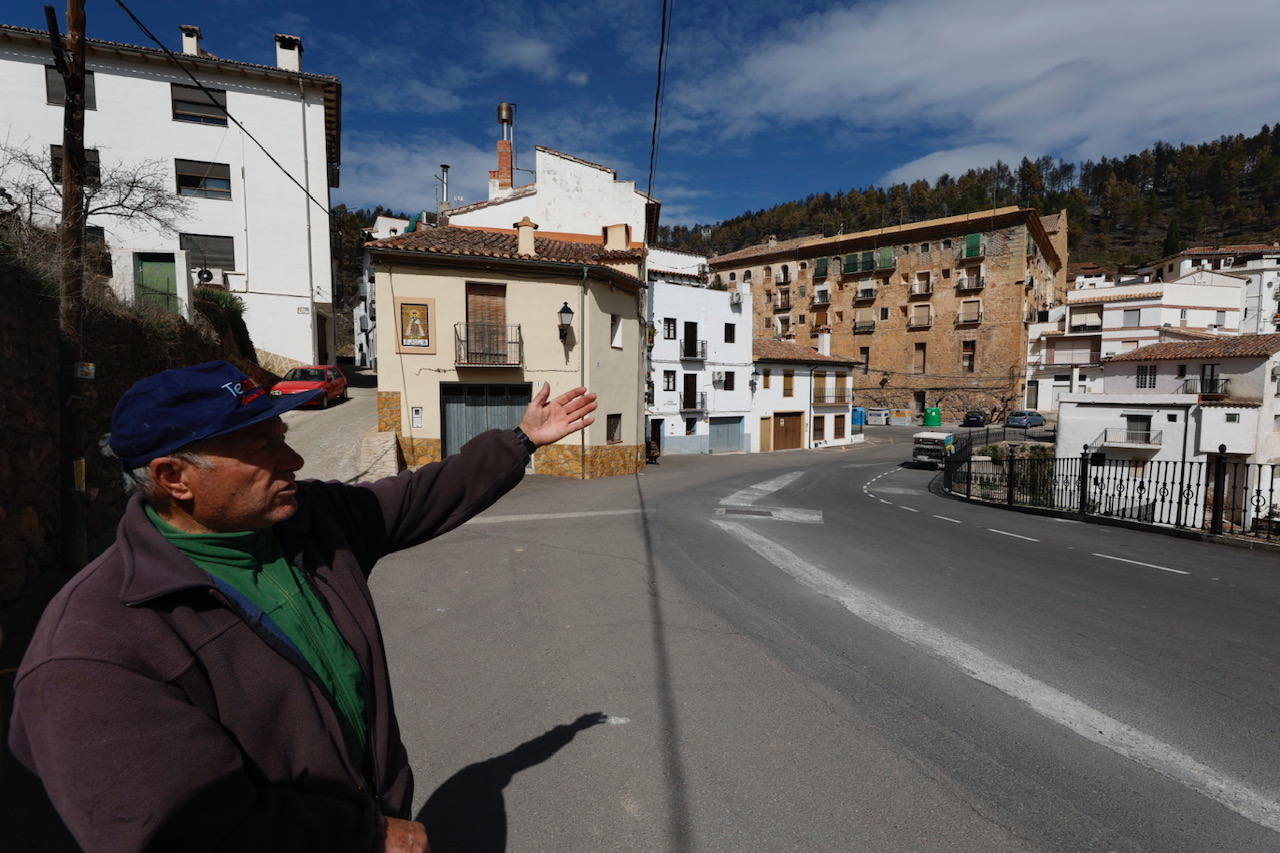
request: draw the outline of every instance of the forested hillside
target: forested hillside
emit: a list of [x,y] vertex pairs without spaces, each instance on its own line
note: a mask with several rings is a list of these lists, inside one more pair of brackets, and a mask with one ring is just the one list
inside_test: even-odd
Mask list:
[[832,235],[1016,204],[1051,212],[1066,208],[1069,217],[1071,261],[1091,261],[1110,266],[1139,264],[1192,245],[1280,240],[1280,127],[1264,126],[1255,136],[1226,136],[1205,144],[1175,146],[1160,142],[1136,154],[1076,164],[1050,158],[1024,159],[1015,168],[999,161],[993,166],[928,181],[817,194],[760,211],[748,212],[713,225],[663,226],[658,243],[698,253],[723,253],[764,241],[771,234],[783,239],[805,235]]

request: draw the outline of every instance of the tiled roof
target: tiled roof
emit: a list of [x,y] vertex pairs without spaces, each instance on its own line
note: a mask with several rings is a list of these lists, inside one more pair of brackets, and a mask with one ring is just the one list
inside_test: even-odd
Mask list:
[[856,360],[821,354],[815,348],[801,345],[793,342],[762,338],[754,338],[753,343],[753,360],[758,361],[769,361],[811,363],[828,363],[846,365],[858,365]]
[[613,261],[638,260],[644,256],[643,250],[606,251],[600,243],[582,242],[534,237],[535,256],[518,254],[518,236],[514,230],[482,229],[463,226],[426,227],[409,234],[402,234],[366,243],[366,248],[482,257],[536,260],[571,263],[599,264]]
[[1215,339],[1221,336],[1211,332],[1201,330],[1179,327],[1163,327],[1159,330],[1162,335],[1168,334],[1173,336],[1193,338],[1199,340]]
[[1178,254],[1189,255],[1230,255],[1253,252],[1265,252],[1273,250],[1280,251],[1280,248],[1273,243],[1264,243],[1260,244],[1244,244],[1236,245],[1195,247],[1186,249]]
[[1073,278],[1078,275],[1106,275],[1109,271],[1101,265],[1094,262],[1073,262],[1068,265],[1068,277]]
[[[1147,299],[1160,298],[1162,294],[1160,290],[1110,295],[1100,291],[1084,291],[1076,290],[1068,294],[1068,304],[1072,306]],[[1090,297],[1072,298],[1074,293],[1091,293]]]
[[1266,358],[1280,351],[1280,334],[1251,334],[1236,336],[1219,336],[1212,340],[1157,343],[1109,357],[1107,362],[1160,361],[1212,358]]
[[464,213],[493,206],[499,205],[512,200],[526,197],[536,193],[536,184],[528,184],[513,189],[511,193],[501,198],[479,201],[451,208],[445,213],[452,214]]

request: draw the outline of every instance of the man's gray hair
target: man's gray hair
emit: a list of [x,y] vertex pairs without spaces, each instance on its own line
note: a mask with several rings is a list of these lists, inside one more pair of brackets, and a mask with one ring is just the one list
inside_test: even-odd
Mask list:
[[[147,498],[155,498],[157,490],[157,485],[150,471],[149,463],[124,472],[125,487],[127,492],[140,494]],[[185,447],[163,456],[180,459],[200,468],[207,469],[214,465],[209,458],[198,450],[200,442],[194,442]]]

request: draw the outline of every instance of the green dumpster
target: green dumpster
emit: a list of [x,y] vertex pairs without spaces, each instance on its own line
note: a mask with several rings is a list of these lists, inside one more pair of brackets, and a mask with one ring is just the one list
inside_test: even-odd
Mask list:
[[924,409],[923,420],[923,426],[928,427],[933,427],[940,426],[942,421],[942,415],[940,407],[928,407]]

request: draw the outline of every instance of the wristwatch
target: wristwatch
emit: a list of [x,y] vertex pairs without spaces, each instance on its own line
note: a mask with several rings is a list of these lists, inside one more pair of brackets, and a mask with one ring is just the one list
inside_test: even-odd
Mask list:
[[536,450],[538,446],[519,426],[513,429],[516,436],[528,453],[532,455]]

